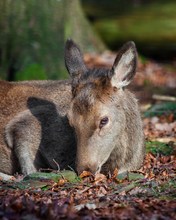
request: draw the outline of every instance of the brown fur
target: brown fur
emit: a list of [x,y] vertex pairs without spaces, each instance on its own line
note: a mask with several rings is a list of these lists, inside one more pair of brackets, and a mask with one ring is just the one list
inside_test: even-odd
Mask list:
[[16,172],[20,172],[27,174],[35,171],[42,167],[46,167],[57,168],[56,164],[53,162],[53,158],[59,164],[61,169],[68,168],[68,164],[74,168],[75,149],[76,145],[74,137],[74,131],[69,125],[66,115],[71,99],[71,85],[69,81],[36,81],[16,83],[9,83],[4,81],[0,81],[0,159],[0,172],[8,174],[13,174]]
[[[116,60],[112,70],[99,69],[92,70],[88,70],[84,63],[80,49],[70,40],[66,43],[65,54],[65,58],[66,66],[72,78],[66,81],[42,81],[10,82],[0,81],[0,172],[3,173],[11,175],[17,172],[28,174],[42,168],[58,168],[53,160],[57,162],[61,169],[67,169],[69,165],[80,172],[85,169],[89,170],[94,173],[101,170],[104,172],[112,171],[116,166],[122,171],[139,168],[143,160],[144,151],[142,125],[138,108],[137,102],[133,95],[121,86],[134,76],[136,52],[132,43],[122,48]],[[100,129],[99,124],[104,113],[106,110],[106,116],[110,118],[110,125],[104,126]],[[121,76],[113,72],[123,70],[127,75]],[[119,81],[117,86],[113,85]],[[76,140],[77,142],[77,151],[76,148]],[[75,168],[75,160],[77,164]]]

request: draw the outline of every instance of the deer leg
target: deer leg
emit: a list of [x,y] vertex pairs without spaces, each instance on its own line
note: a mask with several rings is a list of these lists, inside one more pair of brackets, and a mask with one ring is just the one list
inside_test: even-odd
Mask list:
[[15,154],[18,159],[20,166],[22,174],[26,175],[37,171],[37,169],[34,162],[40,143],[40,126],[36,119],[29,113],[31,112],[25,112],[24,114],[20,114],[20,116],[18,116],[9,123],[6,129],[6,139],[8,146],[14,150]]
[[6,181],[10,181],[15,180],[15,177],[11,175],[10,175],[0,172],[0,180]]

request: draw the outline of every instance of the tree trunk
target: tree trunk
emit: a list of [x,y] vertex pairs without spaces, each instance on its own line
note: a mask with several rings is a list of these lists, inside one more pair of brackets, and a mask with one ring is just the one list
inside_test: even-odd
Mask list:
[[18,80],[39,79],[56,79],[68,77],[64,64],[64,46],[67,38],[71,38],[83,48],[84,52],[88,52],[92,51],[99,52],[103,50],[104,46],[100,39],[97,36],[88,22],[82,10],[79,0],[24,0],[0,0],[0,31],[1,29],[0,38],[0,79]]

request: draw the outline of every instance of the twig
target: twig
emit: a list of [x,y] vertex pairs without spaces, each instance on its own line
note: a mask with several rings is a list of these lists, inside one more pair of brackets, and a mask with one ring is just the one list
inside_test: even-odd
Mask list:
[[68,168],[72,171],[76,173],[76,172],[72,167],[68,165]]
[[59,173],[64,180],[66,180],[64,176],[61,172],[59,164],[57,163],[55,159],[53,159],[53,161],[56,165],[58,169],[57,172],[58,173]]
[[172,96],[167,96],[154,94],[152,97],[152,98],[156,100],[167,101],[171,101],[175,102],[176,101],[176,97]]
[[52,172],[56,170],[49,168],[41,168],[40,167],[39,172],[48,171]]
[[61,172],[60,171],[60,167],[58,163],[57,163],[55,159],[53,159],[53,161],[56,165],[57,167],[57,171]]

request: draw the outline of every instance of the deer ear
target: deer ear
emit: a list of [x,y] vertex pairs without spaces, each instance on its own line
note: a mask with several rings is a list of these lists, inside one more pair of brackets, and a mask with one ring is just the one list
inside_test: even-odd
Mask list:
[[113,87],[121,88],[127,86],[131,81],[134,76],[136,71],[137,61],[137,53],[136,48],[134,42],[130,41],[132,42],[127,42],[119,51],[114,63],[112,69],[110,73],[111,83]]
[[80,77],[80,75],[84,73],[87,69],[84,63],[83,56],[78,46],[70,39],[69,38],[66,42],[65,49],[65,64],[68,71],[72,78],[77,77],[75,78]]

